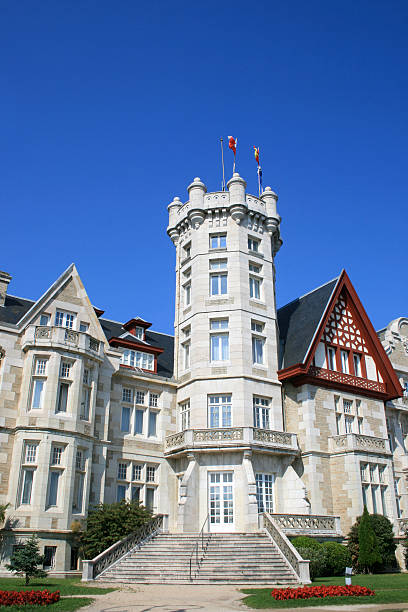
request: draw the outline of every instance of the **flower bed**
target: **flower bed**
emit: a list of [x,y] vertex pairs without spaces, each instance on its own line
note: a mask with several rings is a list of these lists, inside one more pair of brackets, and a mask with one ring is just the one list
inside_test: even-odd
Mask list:
[[370,596],[375,595],[374,591],[366,587],[355,585],[349,586],[334,585],[330,586],[317,586],[280,589],[273,589],[271,592],[272,597],[276,600],[300,599],[319,598],[346,596]]
[[46,589],[42,591],[8,591],[0,590],[0,606],[27,605],[27,604],[43,606],[58,602],[60,599],[60,591],[51,592]]

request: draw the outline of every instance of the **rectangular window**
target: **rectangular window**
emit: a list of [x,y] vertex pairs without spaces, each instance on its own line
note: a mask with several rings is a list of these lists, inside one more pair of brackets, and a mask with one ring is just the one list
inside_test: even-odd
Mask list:
[[47,360],[43,359],[37,359],[36,361],[35,374],[38,375],[46,375],[46,370]]
[[225,361],[229,360],[229,336],[227,332],[223,334],[211,334],[211,361]]
[[221,260],[211,260],[209,263],[209,267],[211,272],[218,271],[227,270],[227,261],[228,260],[225,259]]
[[65,328],[73,329],[75,320],[75,315],[72,313],[60,311],[56,311],[55,320],[55,325],[58,326],[67,327]]
[[210,274],[210,296],[221,295],[227,295],[227,273],[221,273],[219,274]]
[[142,327],[136,327],[135,330],[135,334],[136,338],[140,340],[144,340],[144,328]]
[[85,385],[89,385],[90,383],[90,370],[85,368],[83,372],[83,384]]
[[60,372],[60,376],[63,378],[68,378],[70,377],[71,367],[71,363],[66,362],[62,361],[61,364]]
[[191,301],[191,282],[188,283],[183,286],[184,290],[184,306],[186,307],[190,305]]
[[126,480],[127,474],[127,470],[128,464],[126,463],[118,463],[118,479],[122,480]]
[[146,481],[149,482],[155,482],[156,468],[157,467],[151,466],[147,466],[146,475]]
[[76,452],[75,465],[76,469],[79,470],[84,470],[84,458],[83,453],[81,450],[77,450]]
[[42,409],[43,392],[45,384],[45,380],[41,380],[35,379],[33,385],[32,401],[31,408],[34,409]]
[[226,244],[226,234],[217,234],[219,235],[214,235],[210,236],[210,249],[225,249],[227,245]]
[[33,485],[34,471],[33,469],[24,469],[22,473],[22,487],[21,504],[27,504],[27,505],[31,503],[31,498]]
[[38,444],[26,443],[25,450],[25,462],[28,463],[36,463],[37,459],[37,452]]
[[142,465],[138,464],[133,464],[132,467],[132,481],[141,481],[142,479]]
[[327,349],[328,363],[328,369],[333,370],[333,371],[336,370],[336,366],[335,349],[332,347],[328,347]]
[[266,429],[270,429],[270,421],[269,417],[270,403],[270,399],[264,398],[257,396],[253,396],[254,426],[257,428]]
[[154,507],[154,503],[155,489],[147,486],[146,491],[146,508],[151,511],[153,511]]
[[81,409],[80,412],[80,419],[85,420],[89,420],[90,407],[90,403],[91,391],[89,387],[84,387],[82,391]]
[[231,427],[232,423],[231,406],[231,395],[212,395],[208,397],[208,422],[210,428]]
[[126,499],[127,485],[122,484],[118,484],[120,485],[117,485],[117,502],[119,502],[125,499]]
[[346,416],[345,419],[345,428],[346,434],[351,433],[352,433],[353,429],[353,425],[354,417],[350,416]]
[[81,321],[80,324],[80,332],[84,333],[88,332],[89,326],[89,324],[85,322]]
[[60,475],[60,471],[51,471],[49,477],[48,503],[48,506],[57,506],[58,496],[58,488]]
[[191,254],[191,242],[190,242],[185,245],[184,245],[183,249],[183,253],[184,259],[189,258],[190,258]]
[[188,369],[190,366],[190,354],[191,342],[189,341],[190,342],[186,342],[181,346],[183,346],[184,362],[184,369]]
[[354,372],[355,376],[360,377],[362,376],[361,363],[361,355],[357,354],[353,354],[353,358]]
[[136,391],[136,396],[135,398],[136,404],[140,405],[144,405],[145,403],[145,392],[143,391]]
[[69,388],[69,384],[67,383],[60,383],[59,386],[58,398],[57,407],[57,412],[66,412],[67,410],[68,396]]
[[128,388],[123,388],[122,391],[122,401],[127,402],[132,402],[132,389]]
[[159,395],[154,393],[149,392],[149,406],[152,407],[157,407],[158,405],[158,401]]
[[344,413],[349,414],[351,414],[352,406],[352,401],[348,400],[343,400],[343,407]]
[[248,250],[255,252],[259,252],[259,248],[260,242],[257,240],[253,238],[248,237]]
[[190,428],[190,401],[188,400],[180,404],[180,410],[181,424],[180,422],[181,430],[183,431]]
[[251,298],[260,299],[261,295],[261,280],[257,278],[250,276],[249,279],[250,296]]
[[274,476],[271,474],[256,474],[256,493],[258,509],[258,513],[269,512],[269,513],[273,512],[273,488]]
[[50,317],[48,314],[41,314],[40,319],[40,325],[43,326],[47,326],[49,325]]
[[141,487],[139,486],[132,486],[131,489],[131,501],[134,502],[139,502],[140,500],[140,493]]
[[137,351],[129,350],[125,350],[122,356],[122,364],[127,366],[140,368],[145,370],[154,371],[154,357],[152,354],[144,353]]
[[359,417],[357,418],[358,432],[359,434],[363,434],[363,418]]
[[44,548],[44,552],[43,569],[47,569],[49,570],[55,568],[56,546],[45,546]]
[[342,350],[340,352],[341,360],[341,364],[342,372],[348,374],[349,372],[349,360],[348,362],[349,355],[348,351]]
[[130,425],[131,411],[130,407],[128,407],[122,406],[121,425],[121,431],[125,433],[129,433],[130,431]]
[[153,411],[149,411],[148,430],[148,437],[154,437],[156,436],[157,418],[157,413]]
[[137,434],[143,434],[143,426],[144,414],[144,410],[136,409],[135,412],[135,424],[134,433]]
[[360,464],[360,469],[361,481],[363,482],[367,482],[368,480],[367,471],[368,465],[363,463]]
[[249,262],[249,271],[254,273],[257,274],[261,274],[262,268],[262,266],[251,262]]
[[264,362],[264,339],[253,336],[252,339],[252,353],[253,363],[256,364],[263,364]]
[[73,510],[77,513],[82,512],[83,498],[84,482],[85,475],[82,473],[76,473],[75,476],[74,482],[73,505]]
[[61,460],[63,451],[63,447],[58,446],[54,446],[52,447],[51,458],[51,465],[61,465]]

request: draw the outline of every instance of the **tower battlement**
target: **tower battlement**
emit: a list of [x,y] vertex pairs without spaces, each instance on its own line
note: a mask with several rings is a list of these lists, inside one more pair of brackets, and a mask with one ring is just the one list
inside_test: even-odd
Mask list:
[[265,231],[271,235],[274,244],[273,249],[275,254],[282,244],[280,237],[280,224],[281,218],[277,211],[277,205],[278,195],[267,186],[261,196],[257,197],[246,192],[246,181],[236,172],[233,176],[227,183],[227,191],[212,192],[208,193],[205,184],[197,176],[188,187],[189,199],[184,203],[177,197],[168,205],[169,221],[167,232],[175,245],[179,242],[181,236],[193,229],[197,229],[207,219],[210,226],[218,226],[225,225],[228,215],[238,224],[247,225],[249,230],[253,228],[261,233]]

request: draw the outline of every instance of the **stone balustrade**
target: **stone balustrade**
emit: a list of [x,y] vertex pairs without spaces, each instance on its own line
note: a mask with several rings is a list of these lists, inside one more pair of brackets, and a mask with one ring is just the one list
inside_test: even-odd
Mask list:
[[296,434],[285,432],[275,431],[249,427],[232,427],[228,428],[190,429],[170,435],[165,439],[165,454],[173,454],[188,449],[194,449],[223,446],[228,447],[262,446],[276,452],[282,452],[294,454],[298,453],[298,447]]
[[360,434],[350,433],[336,436],[329,438],[329,450],[333,453],[351,452],[358,451],[387,455],[391,454],[390,451],[388,439],[374,437]]
[[342,536],[339,516],[317,515],[291,514],[283,514],[271,513],[270,516],[285,534],[292,536],[303,535]]
[[30,325],[24,333],[22,345],[24,351],[32,347],[38,347],[70,349],[76,352],[81,352],[99,359],[103,359],[104,351],[104,343],[86,333],[62,327],[52,326],[40,326]]

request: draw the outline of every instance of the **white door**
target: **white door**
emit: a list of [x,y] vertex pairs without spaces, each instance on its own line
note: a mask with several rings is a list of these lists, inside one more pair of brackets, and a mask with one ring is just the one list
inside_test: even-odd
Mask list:
[[210,531],[215,532],[228,532],[234,530],[233,486],[233,472],[213,472],[209,474],[209,515]]

